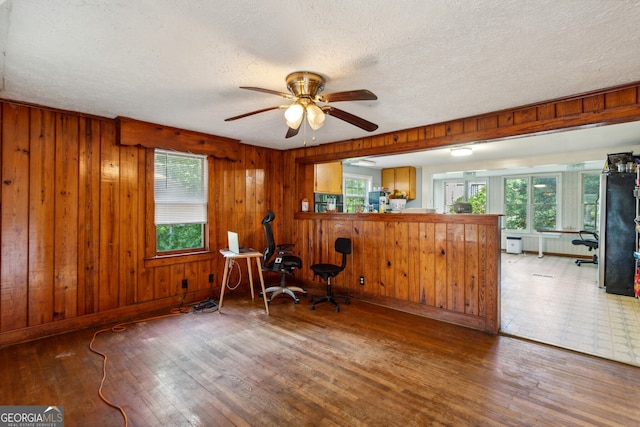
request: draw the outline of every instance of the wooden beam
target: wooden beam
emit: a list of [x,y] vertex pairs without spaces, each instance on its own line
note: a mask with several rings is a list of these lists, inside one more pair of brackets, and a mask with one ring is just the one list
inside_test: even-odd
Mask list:
[[236,161],[240,160],[239,147],[239,141],[234,139],[212,135],[155,124],[124,117],[118,117],[116,121],[118,129],[117,136],[119,145],[137,145],[149,148],[173,149],[178,151],[209,155],[221,159]]

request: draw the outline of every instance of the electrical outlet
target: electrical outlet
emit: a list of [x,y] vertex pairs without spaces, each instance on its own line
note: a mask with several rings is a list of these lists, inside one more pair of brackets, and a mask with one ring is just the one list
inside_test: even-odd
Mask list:
[[188,287],[188,281],[187,279],[183,279],[182,282],[182,287],[183,289],[187,289]]
[[359,284],[364,286],[365,282],[365,280],[364,276],[360,276],[359,282],[361,283]]
[[209,273],[208,279],[209,283],[213,283],[214,281],[214,275],[212,272],[210,275]]

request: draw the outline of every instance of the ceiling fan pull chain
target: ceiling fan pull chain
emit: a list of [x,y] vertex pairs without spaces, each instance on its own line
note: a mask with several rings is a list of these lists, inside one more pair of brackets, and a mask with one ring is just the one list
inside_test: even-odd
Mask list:
[[306,126],[306,122],[304,120],[303,123],[303,146],[307,147],[306,146],[306,130],[307,130]]

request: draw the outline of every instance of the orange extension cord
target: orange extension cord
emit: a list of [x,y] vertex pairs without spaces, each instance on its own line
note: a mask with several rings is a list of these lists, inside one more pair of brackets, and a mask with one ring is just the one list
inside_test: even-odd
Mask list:
[[128,427],[128,418],[123,408],[113,403],[103,395],[102,389],[106,380],[107,374],[106,370],[108,356],[104,353],[99,351],[94,348],[94,343],[98,334],[109,331],[119,333],[126,330],[126,325],[142,322],[185,314],[190,312],[190,310],[185,308],[180,307],[171,311],[170,314],[160,315],[133,321],[120,323],[112,327],[99,330],[95,332],[89,345],[89,349],[103,358],[103,373],[98,392],[101,399],[108,405],[120,411],[124,419],[125,427]]

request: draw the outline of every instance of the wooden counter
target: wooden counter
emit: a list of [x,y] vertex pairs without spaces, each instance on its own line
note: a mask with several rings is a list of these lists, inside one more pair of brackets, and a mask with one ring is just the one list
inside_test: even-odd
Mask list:
[[[308,267],[317,262],[340,262],[332,250],[336,237],[350,237],[353,241],[353,252],[348,260],[346,270],[333,281],[335,293],[344,293],[358,299],[493,333],[499,332],[500,243],[501,239],[500,215],[371,213],[359,214],[295,213],[296,252],[303,260],[303,267],[297,275],[310,286],[319,287],[320,283],[313,283],[313,274]],[[364,285],[360,285],[360,276],[364,277]]]

